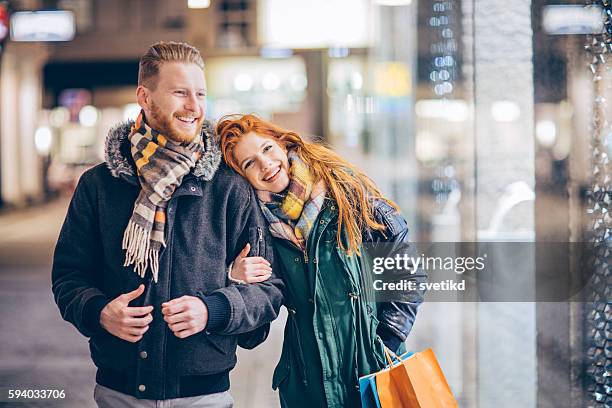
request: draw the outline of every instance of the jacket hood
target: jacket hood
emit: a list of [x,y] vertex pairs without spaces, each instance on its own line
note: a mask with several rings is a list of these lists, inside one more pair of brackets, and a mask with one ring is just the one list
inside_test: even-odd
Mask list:
[[[105,142],[105,157],[106,165],[113,176],[133,183],[137,181],[134,162],[131,155],[129,137],[134,121],[129,120],[125,122],[122,122],[110,129]],[[201,132],[205,145],[205,152],[196,164],[192,172],[193,175],[201,179],[208,181],[213,178],[221,162],[222,156],[219,145],[216,139],[213,126],[211,122],[205,120],[202,126]]]

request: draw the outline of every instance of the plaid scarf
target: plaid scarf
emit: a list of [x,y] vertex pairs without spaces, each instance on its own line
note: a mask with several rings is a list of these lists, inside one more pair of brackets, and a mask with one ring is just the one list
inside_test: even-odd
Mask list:
[[124,233],[122,248],[126,250],[126,256],[124,266],[135,265],[133,270],[143,278],[148,267],[150,265],[154,281],[157,282],[159,269],[159,251],[165,244],[164,238],[167,204],[175,190],[181,184],[183,177],[189,173],[196,163],[203,150],[202,140],[200,134],[187,146],[174,142],[150,127],[145,122],[142,111],[132,128],[130,137],[131,153],[136,165],[138,177],[141,186],[141,190],[135,202],[132,216]]
[[286,190],[279,194],[268,192],[259,192],[260,206],[265,217],[269,224],[270,231],[273,236],[291,241],[303,250],[306,250],[306,241],[317,217],[323,206],[326,190],[323,182],[314,183],[313,179],[307,166],[294,151],[289,151],[288,156],[290,166],[289,173],[290,182]]

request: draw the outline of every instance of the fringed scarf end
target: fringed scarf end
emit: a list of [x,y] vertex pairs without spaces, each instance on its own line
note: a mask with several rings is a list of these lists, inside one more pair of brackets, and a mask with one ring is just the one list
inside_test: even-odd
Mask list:
[[138,274],[143,279],[147,269],[150,265],[155,284],[158,280],[159,266],[159,249],[151,248],[150,241],[151,231],[146,230],[131,220],[130,220],[124,234],[122,245],[122,249],[126,250],[126,254],[124,266],[128,266],[134,264],[134,272]]

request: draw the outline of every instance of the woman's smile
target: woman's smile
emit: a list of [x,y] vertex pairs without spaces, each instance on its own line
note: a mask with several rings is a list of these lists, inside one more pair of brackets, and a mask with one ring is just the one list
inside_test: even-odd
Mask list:
[[266,182],[272,182],[276,180],[280,174],[281,168],[280,166],[277,166],[272,172],[271,174],[267,175],[264,176],[263,181]]

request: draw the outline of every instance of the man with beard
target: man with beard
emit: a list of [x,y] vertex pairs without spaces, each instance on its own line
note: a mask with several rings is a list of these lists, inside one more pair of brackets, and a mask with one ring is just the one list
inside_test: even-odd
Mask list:
[[[236,363],[236,344],[251,347],[265,339],[267,324],[276,317],[282,301],[282,281],[271,272],[272,251],[265,221],[261,214],[253,191],[247,182],[221,162],[221,155],[211,125],[204,120],[206,89],[203,62],[199,52],[187,43],[159,43],[152,45],[140,61],[137,94],[142,111],[136,121],[120,125],[110,131],[106,141],[106,161],[83,174],[74,193],[55,251],[52,274],[53,292],[62,316],[90,339],[91,356],[97,368],[94,398],[100,407],[134,407],[155,406],[159,401],[170,400],[173,407],[231,407],[234,401],[229,393],[229,372]],[[233,260],[233,267],[272,277],[261,284],[241,285],[227,281],[227,269]]]

